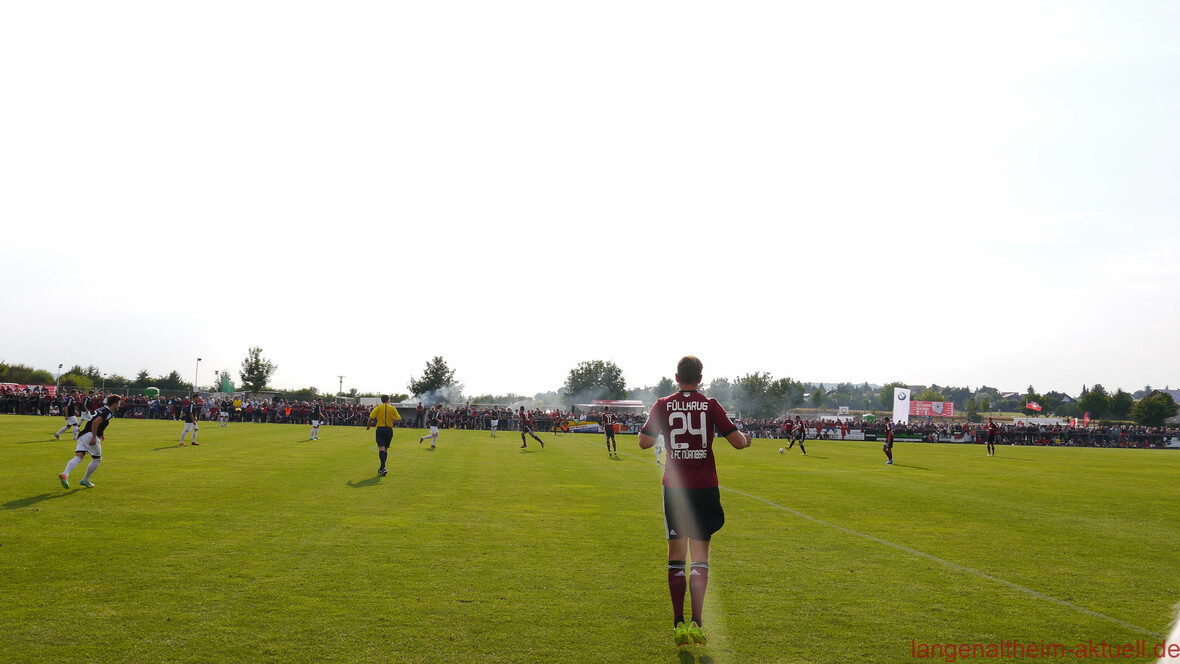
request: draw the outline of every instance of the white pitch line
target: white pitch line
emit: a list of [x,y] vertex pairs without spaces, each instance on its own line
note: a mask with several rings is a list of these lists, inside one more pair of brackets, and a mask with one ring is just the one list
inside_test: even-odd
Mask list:
[[988,574],[926,553],[912,548],[885,540],[816,518],[757,496],[721,485],[720,488],[786,511],[797,516],[834,529],[912,554],[957,570],[997,583],[1035,598],[1048,601],[1063,607],[1068,608],[1088,616],[1101,619],[1122,627],[1151,637],[1162,638],[1161,634],[1116,618],[1072,603]]
[[[997,583],[1035,598],[1047,601],[1091,617],[1100,619],[1130,630],[1155,638],[1163,638],[1161,634],[1108,615],[1098,612],[991,575],[921,551],[813,517],[809,515],[760,497],[721,485],[720,489],[755,500],[818,524],[830,527],[847,534],[862,538],[938,563],[955,570]],[[631,458],[650,464],[655,463],[626,453]],[[575,435],[574,437],[588,444],[594,444]]]

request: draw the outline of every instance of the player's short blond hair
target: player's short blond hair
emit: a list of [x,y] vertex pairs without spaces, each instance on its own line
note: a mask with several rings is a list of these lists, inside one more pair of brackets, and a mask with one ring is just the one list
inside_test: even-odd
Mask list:
[[686,355],[677,363],[677,374],[679,382],[686,384],[694,384],[699,383],[702,377],[703,365],[700,359],[691,355]]

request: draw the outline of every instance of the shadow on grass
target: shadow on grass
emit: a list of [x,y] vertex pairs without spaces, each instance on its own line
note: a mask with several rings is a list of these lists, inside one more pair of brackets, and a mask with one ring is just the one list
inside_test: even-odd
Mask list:
[[895,463],[891,464],[897,467],[917,469],[920,470],[929,471],[929,468],[914,465],[902,464]]
[[72,495],[74,491],[63,491],[58,492],[46,493],[27,498],[13,500],[3,504],[0,508],[7,510],[21,509],[45,501]]
[[374,476],[374,477],[357,482],[349,481],[348,480],[347,485],[352,488],[364,488],[380,485],[380,476]]
[[822,459],[826,460],[829,457],[825,457],[816,455],[812,455],[808,454],[810,455],[801,455],[809,458]]
[[177,444],[173,444],[168,446],[163,447],[155,448],[151,451],[159,451],[171,449],[179,449],[180,446]]
[[[50,439],[42,439],[23,441],[14,441],[14,444],[32,444],[37,443],[56,442],[60,442],[56,439],[48,438]],[[62,442],[75,442],[71,439],[67,438],[62,440]]]
[[699,664],[714,664],[714,660],[708,655],[702,655],[699,660],[696,660],[694,656],[690,651],[681,649],[678,653],[678,660],[680,664],[694,664],[699,662]]
[[519,452],[521,454],[529,454],[534,453],[534,450],[525,448],[527,449],[520,449]]

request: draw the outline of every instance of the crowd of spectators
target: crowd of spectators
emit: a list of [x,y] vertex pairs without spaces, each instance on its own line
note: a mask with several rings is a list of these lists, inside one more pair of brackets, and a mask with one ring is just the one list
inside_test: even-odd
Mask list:
[[[1077,427],[1061,424],[1001,423],[997,442],[1001,444],[1022,445],[1105,447],[1165,447],[1169,441],[1180,440],[1180,427],[1151,427],[1128,425],[1112,425]],[[908,438],[931,442],[976,443],[987,439],[987,423],[941,423],[934,420],[894,424],[895,439]],[[855,430],[865,439],[884,439],[884,422],[854,418],[840,419],[820,419],[802,420],[810,438],[840,439],[849,437]],[[788,438],[788,430],[784,428],[786,418],[749,420],[739,423],[744,429],[759,438]]]
[[[313,402],[280,398],[232,400],[216,396],[198,399],[201,420],[217,421],[223,407],[230,413],[230,422],[310,424]],[[520,412],[504,406],[441,406],[437,414],[441,427],[447,429],[490,430],[492,419],[498,419],[499,430],[520,430]],[[59,416],[70,390],[61,389],[55,397],[50,389],[38,387],[17,389],[0,384],[0,414]],[[121,401],[116,415],[121,418],[179,420],[185,396],[160,396],[128,395]],[[365,426],[372,407],[350,402],[328,402],[321,405],[327,423],[336,426]],[[548,431],[570,419],[572,414],[560,410],[535,408],[528,411],[537,430]],[[399,407],[402,420],[394,425],[401,428],[424,428],[428,409],[424,407],[420,417],[414,407]],[[92,403],[99,404],[106,397],[101,391],[89,391]]]
[[[217,420],[223,407],[228,412],[230,422],[261,423],[282,423],[310,425],[313,402],[278,398],[272,400],[254,399],[234,401],[213,398],[200,401],[202,419]],[[321,405],[324,421],[334,426],[364,426],[371,410],[367,407],[347,402],[328,402]],[[174,398],[154,408],[151,417],[158,417],[161,412],[164,418],[173,419],[177,417],[182,399]]]
[[0,385],[0,414],[50,415],[55,414],[54,409],[57,402],[51,389],[44,388],[40,386],[19,388],[7,385]]
[[[1076,427],[1063,424],[1006,423],[1000,425],[998,444],[1106,447],[1163,447],[1171,440],[1180,440],[1180,428],[1115,425]],[[215,397],[199,401],[202,419],[217,420],[223,406],[229,409],[231,422],[310,424],[312,402],[272,399],[222,400]],[[440,407],[436,415],[442,429],[488,430],[495,418],[500,430],[515,431],[520,429],[520,412],[506,406],[469,404]],[[50,388],[0,386],[0,414],[59,416],[67,391],[61,388],[56,396]],[[986,423],[949,423],[927,420],[894,425],[894,437],[917,439],[930,442],[981,442],[987,436]],[[809,438],[838,439],[853,437],[871,439],[884,438],[884,422],[855,418],[802,420]],[[184,397],[129,395],[120,403],[117,415],[126,418],[179,420]],[[528,412],[537,431],[562,431],[565,422],[576,420],[599,422],[603,413],[597,409],[579,414],[560,410],[534,408]],[[349,402],[327,402],[322,407],[327,423],[337,426],[365,426],[371,407]],[[738,420],[738,425],[757,438],[788,438],[786,423],[794,418]],[[403,419],[395,425],[404,428],[424,428],[430,408],[399,407]],[[642,423],[644,413],[619,412],[618,417],[621,431],[630,430]],[[101,403],[106,395],[93,390],[90,395],[94,404]]]
[[[1132,425],[1112,425],[1075,427],[1064,424],[1025,424],[1001,424],[997,442],[1001,444],[1059,446],[1110,447],[1163,447],[1170,441],[1180,439],[1180,427],[1151,427]],[[986,425],[972,424],[971,431],[976,440],[986,439]]]
[[[637,413],[629,410],[621,409],[620,410],[611,412],[616,416],[616,424],[621,432],[636,431],[646,420],[647,412]],[[577,417],[582,421],[601,423],[601,419],[604,411],[594,408],[578,416],[570,415],[570,417]]]
[[[442,429],[489,430],[493,420],[497,421],[497,430],[512,431],[520,430],[521,417],[519,409],[515,410],[506,406],[465,404],[460,406],[441,406],[436,415]],[[574,418],[571,413],[558,409],[548,409],[534,408],[525,411],[533,421],[533,428],[537,431],[559,431],[563,429],[563,424]],[[429,409],[424,409],[421,423],[414,417],[409,425],[421,428],[429,417]]]

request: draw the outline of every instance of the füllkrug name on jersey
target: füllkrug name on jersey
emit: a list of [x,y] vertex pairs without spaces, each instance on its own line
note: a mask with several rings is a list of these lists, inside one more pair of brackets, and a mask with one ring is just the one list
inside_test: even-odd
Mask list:
[[707,411],[709,408],[709,401],[666,401],[666,411]]

